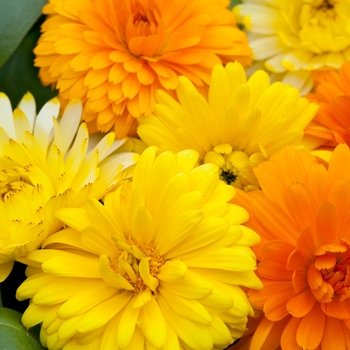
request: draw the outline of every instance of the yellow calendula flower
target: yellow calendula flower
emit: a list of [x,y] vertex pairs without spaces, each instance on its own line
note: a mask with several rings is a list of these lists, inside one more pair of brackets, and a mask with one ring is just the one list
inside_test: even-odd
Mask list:
[[267,1],[243,0],[234,10],[239,22],[244,25],[248,33],[249,42],[253,50],[255,60],[263,63],[266,69],[273,73],[274,78],[293,85],[306,93],[314,86],[309,72],[324,68],[339,68],[345,62],[350,60],[350,28],[349,24],[350,10],[350,0],[277,0]]
[[162,91],[157,92],[158,104],[155,105],[155,114],[139,119],[138,133],[143,141],[149,145],[156,145],[162,149],[177,152],[187,148],[196,150],[200,155],[200,162],[216,164],[222,180],[234,186],[247,191],[259,188],[259,183],[252,169],[286,145],[299,146],[303,135],[303,131],[315,114],[318,108],[316,104],[310,103],[305,99],[300,97],[299,91],[289,85],[278,82],[271,85],[269,75],[261,70],[257,72],[248,80],[242,66],[238,62],[227,64],[225,68],[219,65],[214,68],[211,80],[208,99],[204,98],[187,78],[180,76],[180,84],[176,91],[179,102],[175,101],[170,95]]
[[90,143],[86,124],[79,125],[82,111],[81,101],[75,100],[68,104],[61,118],[57,119],[61,107],[57,98],[46,103],[37,116],[34,98],[31,94],[27,93],[13,112],[8,96],[0,92],[0,239],[0,281],[4,280],[10,272],[15,260],[23,261],[27,253],[38,248],[48,235],[60,229],[63,223],[53,216],[56,209],[72,205],[79,206],[85,203],[91,197],[100,198],[118,182],[122,168],[126,168],[135,163],[138,156],[130,152],[115,154],[116,150],[124,144],[126,140],[116,141],[113,133],[104,136],[99,142],[97,137]]
[[242,335],[246,328],[247,316],[253,312],[246,295],[240,287],[259,288],[263,287],[254,272],[256,265],[255,256],[249,247],[259,242],[260,238],[255,232],[241,225],[248,219],[247,212],[239,206],[228,203],[235,194],[235,189],[220,181],[215,166],[206,164],[197,167],[198,153],[188,149],[177,154],[167,151],[156,157],[157,147],[149,147],[141,156],[136,166],[132,182],[128,180],[114,192],[107,194],[103,205],[93,198],[83,208],[70,208],[58,210],[57,215],[68,227],[49,237],[44,244],[45,249],[28,254],[33,265],[27,271],[30,276],[18,289],[17,296],[20,300],[31,298],[31,304],[25,312],[22,321],[27,328],[42,322],[41,342],[50,349],[129,349],[135,350],[158,349],[178,350],[185,349],[223,349]]
[[118,139],[135,133],[137,116],[150,114],[153,110],[156,89],[173,90],[178,86],[178,75],[185,75],[198,86],[206,87],[209,82],[211,70],[215,64],[224,64],[232,60],[238,60],[246,66],[252,63],[251,53],[246,36],[237,26],[234,14],[228,8],[229,0],[209,0],[125,0],[50,0],[42,12],[48,16],[42,27],[42,34],[34,51],[36,55],[35,66],[40,67],[39,76],[45,85],[54,84],[59,91],[59,99],[64,102],[76,97],[80,97],[84,104],[83,117],[92,133],[98,130],[105,132],[114,129]]

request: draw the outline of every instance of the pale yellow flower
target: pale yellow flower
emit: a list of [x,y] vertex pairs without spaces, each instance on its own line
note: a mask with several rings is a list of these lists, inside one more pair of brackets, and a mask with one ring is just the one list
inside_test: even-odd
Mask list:
[[0,281],[4,280],[11,271],[14,260],[26,261],[24,258],[28,252],[38,248],[48,235],[60,229],[63,225],[61,221],[54,217],[54,212],[58,208],[74,205],[79,206],[83,204],[90,198],[101,198],[119,181],[122,168],[126,168],[135,163],[138,156],[131,152],[115,153],[116,150],[124,144],[126,140],[115,141],[113,133],[108,134],[95,145],[89,148],[89,136],[85,123],[79,126],[82,110],[82,103],[76,99],[69,103],[61,118],[57,119],[60,109],[60,102],[56,98],[46,103],[37,116],[34,98],[29,93],[24,96],[17,109],[13,111],[9,100],[5,94],[0,93],[0,228]]
[[273,73],[273,78],[293,85],[306,93],[312,88],[313,82],[310,76],[310,71],[326,68],[339,68],[342,64],[350,59],[350,28],[349,24],[350,12],[350,0],[344,0],[257,0],[243,0],[234,10],[239,22],[243,23],[247,31],[249,43],[253,50],[255,60],[262,63],[267,70]]

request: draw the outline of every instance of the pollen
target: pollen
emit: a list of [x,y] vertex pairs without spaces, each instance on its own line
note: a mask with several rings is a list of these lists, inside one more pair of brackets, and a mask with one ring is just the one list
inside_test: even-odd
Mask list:
[[109,257],[109,265],[111,270],[123,276],[133,287],[133,294],[137,294],[149,287],[140,274],[140,264],[142,259],[144,258],[148,261],[149,271],[149,275],[156,279],[159,271],[160,267],[164,265],[166,261],[165,257],[157,253],[152,242],[147,245],[137,243],[132,237],[126,242],[119,241],[112,237],[115,242],[118,253],[113,257]]

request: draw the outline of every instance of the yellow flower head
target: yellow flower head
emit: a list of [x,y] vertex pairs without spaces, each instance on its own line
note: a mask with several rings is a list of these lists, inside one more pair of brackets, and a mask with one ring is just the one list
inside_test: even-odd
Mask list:
[[113,133],[107,135],[94,146],[90,143],[86,125],[82,124],[79,128],[82,109],[81,101],[74,100],[68,105],[59,121],[57,119],[60,108],[57,98],[47,102],[37,116],[34,98],[29,93],[24,96],[17,109],[13,113],[10,102],[5,94],[0,93],[0,240],[0,281],[4,280],[11,271],[14,260],[23,260],[27,253],[38,248],[48,235],[62,228],[62,222],[54,217],[55,210],[62,207],[83,205],[90,197],[100,198],[119,181],[121,166],[127,167],[136,161],[137,156],[130,152],[111,154],[126,141],[115,141]]
[[157,147],[149,147],[141,156],[136,166],[132,182],[126,182],[114,192],[107,194],[103,205],[94,199],[87,202],[84,209],[60,209],[56,215],[69,226],[46,239],[44,250],[32,252],[28,257],[42,269],[30,267],[30,276],[17,290],[17,297],[21,299],[32,298],[31,304],[24,314],[23,323],[28,328],[42,321],[41,336],[42,343],[50,349],[130,349],[134,350],[157,349],[223,349],[246,330],[247,315],[252,315],[252,309],[245,294],[240,287],[261,288],[261,284],[255,275],[256,261],[250,247],[260,241],[255,232],[240,225],[248,219],[247,212],[238,206],[228,203],[235,193],[235,189],[220,181],[215,167],[210,163],[196,167],[198,156],[196,151],[186,150],[176,154],[165,152],[156,157]]
[[251,63],[251,53],[245,34],[237,28],[234,14],[227,7],[230,1],[224,0],[215,1],[209,0],[145,0],[50,0],[43,12],[49,16],[42,26],[42,35],[35,50],[36,57],[35,65],[40,67],[40,78],[44,84],[54,84],[59,90],[59,98],[64,102],[78,96],[84,103],[83,119],[87,122],[90,131],[100,130],[105,132],[114,127],[118,139],[136,132],[136,117],[150,114],[153,109],[156,89],[173,90],[178,86],[178,75],[185,75],[198,86],[206,86],[209,82],[211,70],[215,64],[225,63],[234,59],[240,60],[245,66]]
[[209,89],[208,101],[198,92],[188,78],[180,77],[180,83],[176,91],[179,102],[175,101],[170,95],[162,91],[157,92],[158,103],[155,107],[155,115],[139,119],[140,124],[138,132],[142,140],[149,145],[157,145],[162,149],[177,152],[186,148],[196,150],[200,155],[200,161],[206,163],[213,163],[217,165],[221,178],[229,184],[245,190],[258,189],[259,185],[252,169],[266,159],[286,145],[298,146],[303,135],[303,131],[317,111],[317,106],[300,97],[298,90],[280,82],[271,85],[269,77],[264,71],[257,71],[248,81],[241,65],[237,62],[227,64],[225,68],[218,65],[214,68]]
[[350,0],[278,0],[266,1],[244,0],[235,9],[238,21],[245,25],[248,32],[248,38],[256,60],[264,63],[265,68],[274,73],[275,77],[286,83],[290,83],[306,92],[312,88],[313,82],[309,75],[311,71],[324,68],[339,68],[342,64],[350,59],[350,29],[349,25],[350,9]]

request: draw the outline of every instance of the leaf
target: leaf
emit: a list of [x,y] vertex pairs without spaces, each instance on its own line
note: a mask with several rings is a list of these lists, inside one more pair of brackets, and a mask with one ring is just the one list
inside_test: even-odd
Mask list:
[[16,107],[18,103],[25,93],[29,91],[33,94],[37,105],[37,110],[40,110],[44,103],[57,95],[57,91],[52,91],[51,87],[42,85],[38,76],[39,69],[33,66],[34,56],[33,51],[40,34],[40,26],[44,19],[43,15],[25,37],[18,48],[4,66],[0,68],[0,91],[5,93],[10,99],[13,107]]
[[23,326],[21,322],[21,314],[13,310],[6,308],[1,307],[0,310],[0,349],[5,350],[41,350],[46,349],[41,346],[39,341],[38,330],[36,327],[27,331]]
[[230,8],[232,8],[238,4],[241,3],[241,0],[231,0],[230,3],[229,9]]
[[15,0],[17,1],[0,0],[0,11],[1,15],[0,28],[0,67],[3,65],[16,49],[29,30],[39,17],[43,6],[48,1],[44,0]]

